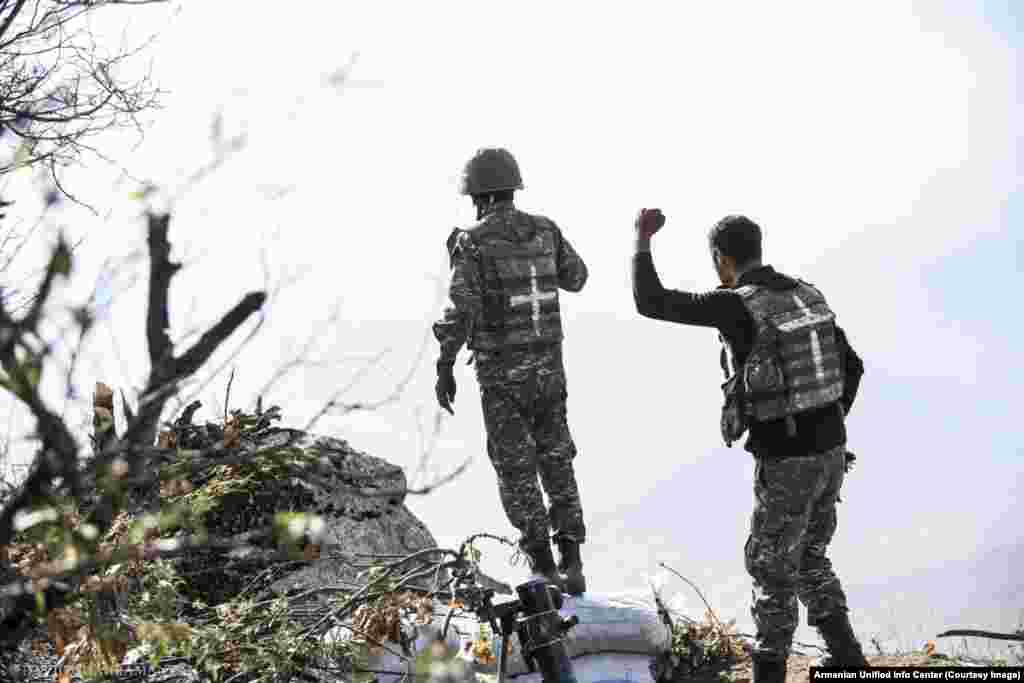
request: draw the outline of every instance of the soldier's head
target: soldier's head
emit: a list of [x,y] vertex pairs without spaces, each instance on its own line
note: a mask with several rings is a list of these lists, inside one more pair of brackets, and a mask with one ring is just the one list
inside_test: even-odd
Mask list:
[[514,191],[524,189],[518,165],[514,157],[504,148],[484,148],[477,151],[465,165],[463,170],[460,193],[471,197],[476,208],[479,219],[495,202],[512,199]]
[[735,286],[740,275],[747,270],[761,265],[762,253],[762,235],[760,227],[746,216],[738,215],[729,215],[717,222],[709,231],[709,244],[715,269],[722,284],[731,287]]

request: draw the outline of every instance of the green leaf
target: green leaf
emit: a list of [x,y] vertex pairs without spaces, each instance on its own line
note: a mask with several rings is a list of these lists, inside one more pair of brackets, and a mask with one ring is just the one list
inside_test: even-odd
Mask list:
[[133,200],[143,200],[150,196],[156,190],[156,186],[151,183],[146,183],[139,189],[130,193],[129,198]]
[[16,150],[13,161],[14,168],[19,168],[26,164],[32,153],[31,144],[27,141],[23,141]]
[[275,536],[279,542],[292,543],[298,540],[306,526],[306,513],[282,512],[275,515],[273,524]]
[[55,273],[62,275],[66,277],[70,275],[72,264],[71,252],[63,238],[61,238],[54,252],[51,262],[51,267]]
[[29,363],[26,368],[26,375],[31,387],[38,387],[41,377],[42,368],[40,364],[34,363]]

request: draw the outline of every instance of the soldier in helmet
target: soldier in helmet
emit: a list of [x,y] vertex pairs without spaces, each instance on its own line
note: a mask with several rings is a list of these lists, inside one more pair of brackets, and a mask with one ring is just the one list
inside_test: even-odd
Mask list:
[[[465,166],[460,193],[471,197],[477,211],[477,222],[469,228],[453,230],[447,242],[451,263],[450,304],[433,329],[440,346],[436,390],[438,403],[451,413],[456,390],[452,366],[463,343],[471,352],[481,393],[489,459],[496,471],[501,502],[510,521],[521,533],[519,544],[534,571],[574,596],[586,591],[579,546],[585,541],[585,528],[573,465],[576,452],[566,418],[567,385],[562,355],[559,288],[578,293],[589,276],[584,263],[552,219],[519,211],[513,204],[513,191],[523,188],[518,165],[508,150],[491,148],[479,150]],[[550,540],[556,542],[561,558],[556,566]],[[537,475],[550,504],[545,507]]]
[[727,400],[722,416],[722,434],[728,446],[749,429],[745,449],[755,455],[755,508],[745,549],[746,567],[754,582],[752,614],[758,631],[753,657],[755,683],[785,680],[787,658],[798,621],[798,599],[807,607],[809,624],[817,628],[826,643],[831,657],[824,665],[867,666],[866,659],[850,625],[845,594],[826,554],[836,529],[836,507],[847,466],[845,418],[854,402],[864,368],[819,290],[805,282],[785,275],[762,263],[761,232],[758,225],[745,216],[726,216],[710,230],[709,247],[722,286],[712,292],[694,293],[663,289],[652,261],[649,240],[666,222],[659,209],[642,209],[635,222],[636,240],[633,268],[634,299],[640,315],[683,324],[716,328],[724,344],[722,359]]

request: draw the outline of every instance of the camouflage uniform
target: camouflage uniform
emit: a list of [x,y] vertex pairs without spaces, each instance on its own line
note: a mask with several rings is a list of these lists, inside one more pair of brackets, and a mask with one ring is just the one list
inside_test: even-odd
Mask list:
[[[864,656],[850,626],[845,594],[826,554],[836,529],[836,508],[847,462],[845,419],[855,399],[864,366],[837,324],[817,290],[766,265],[743,272],[734,288],[725,285],[711,292],[693,293],[663,288],[649,251],[640,250],[633,258],[634,299],[639,312],[649,318],[718,329],[727,347],[721,358],[727,381],[723,388],[751,385],[748,439],[744,447],[756,457],[754,490],[756,502],[744,551],[746,568],[754,583],[751,612],[758,631],[755,649],[755,677],[773,678],[764,664],[785,661],[798,623],[798,599],[806,605],[809,624],[818,628],[833,658],[840,663],[861,664]],[[764,328],[769,316],[777,332],[806,331],[784,341],[775,361],[766,343],[775,332]],[[727,445],[741,436],[738,417],[723,410],[722,431]],[[772,378],[780,375],[798,389],[781,395],[772,390]],[[743,367],[753,357],[748,373]],[[792,415],[790,408],[805,409]]]
[[754,489],[756,502],[751,521],[751,531],[745,546],[746,567],[754,582],[751,613],[757,628],[756,653],[767,658],[783,658],[788,656],[794,633],[798,625],[797,597],[807,608],[809,625],[817,626],[834,614],[848,612],[846,597],[826,555],[826,551],[836,529],[836,504],[845,474],[846,446],[838,446],[826,452],[785,458],[757,458]]
[[[455,230],[449,240],[452,270],[448,307],[433,329],[440,346],[439,364],[452,363],[464,342],[473,351],[487,435],[488,454],[497,475],[501,500],[508,519],[520,532],[522,545],[549,543],[549,532],[582,543],[585,539],[585,528],[573,466],[576,450],[566,421],[567,385],[561,350],[562,335],[557,297],[549,293],[542,308],[537,301],[509,305],[516,296],[495,295],[481,245],[486,242],[496,249],[510,250],[544,237],[553,243],[555,273],[534,275],[527,284],[537,292],[538,281],[548,278],[548,286],[575,292],[583,288],[588,274],[585,264],[552,221],[516,210],[511,201],[496,202],[478,224],[469,230]],[[546,510],[537,477],[551,503]],[[497,326],[487,322],[504,316]]]

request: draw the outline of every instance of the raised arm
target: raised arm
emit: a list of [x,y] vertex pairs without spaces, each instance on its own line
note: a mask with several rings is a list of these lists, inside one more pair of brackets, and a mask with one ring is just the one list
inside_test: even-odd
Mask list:
[[740,298],[730,290],[722,288],[702,293],[686,292],[664,288],[656,271],[651,254],[651,238],[665,221],[658,211],[659,220],[647,219],[641,225],[641,217],[637,218],[635,246],[632,267],[634,301],[638,312],[645,317],[683,324],[731,330],[746,314]]

